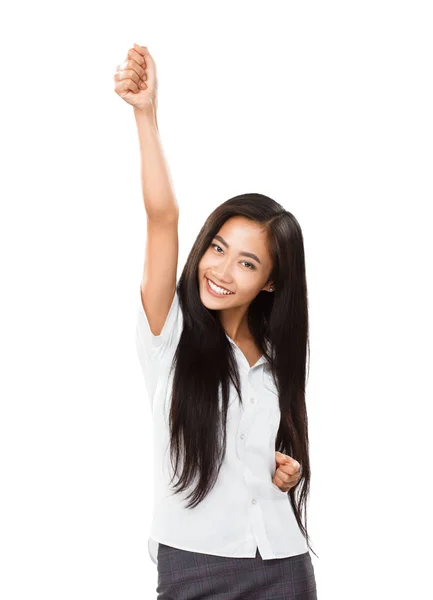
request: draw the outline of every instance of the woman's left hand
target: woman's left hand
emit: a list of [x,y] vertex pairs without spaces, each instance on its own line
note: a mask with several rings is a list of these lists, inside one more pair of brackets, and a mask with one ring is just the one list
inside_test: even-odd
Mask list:
[[275,453],[275,457],[277,468],[273,477],[272,482],[280,488],[282,492],[287,492],[299,482],[301,476],[300,471],[300,463],[294,459],[277,451]]

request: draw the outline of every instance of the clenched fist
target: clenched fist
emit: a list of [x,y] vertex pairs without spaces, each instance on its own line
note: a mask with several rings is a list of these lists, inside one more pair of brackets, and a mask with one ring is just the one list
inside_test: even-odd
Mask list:
[[276,464],[277,468],[273,477],[272,482],[280,488],[282,492],[287,492],[298,483],[301,477],[300,463],[292,458],[277,451],[275,454]]
[[155,63],[147,48],[134,43],[134,47],[128,50],[126,58],[124,62],[117,66],[114,76],[115,86],[115,92],[128,103],[138,110],[150,110],[153,108],[156,113],[157,103],[157,87],[158,87]]

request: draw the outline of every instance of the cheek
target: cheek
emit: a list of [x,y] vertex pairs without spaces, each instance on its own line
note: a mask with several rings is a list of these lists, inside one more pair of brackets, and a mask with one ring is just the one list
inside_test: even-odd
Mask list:
[[246,285],[243,289],[243,296],[251,301],[257,296],[260,290],[258,290],[256,285]]
[[198,265],[198,271],[201,275],[202,274],[211,268],[214,263],[215,265],[215,260],[213,260],[212,256],[211,256],[209,251],[206,251],[204,255],[202,257]]
[[243,303],[251,302],[256,297],[259,292],[261,288],[257,289],[257,285],[252,284],[250,281],[246,281],[239,277],[237,279],[237,292],[235,297],[234,297],[236,301]]
[[[264,284],[262,285],[256,281],[255,282],[249,281],[250,282],[246,282],[242,289],[243,295],[244,297],[250,301],[254,300],[261,292],[262,288]],[[265,293],[267,292],[262,292]]]
[[201,261],[199,263],[197,271],[197,280],[200,286],[203,283],[205,274],[208,273],[211,267],[211,262],[208,257],[202,257]]
[[199,275],[203,274],[203,272],[207,269],[207,265],[205,257],[203,257],[199,263],[198,267],[198,271]]

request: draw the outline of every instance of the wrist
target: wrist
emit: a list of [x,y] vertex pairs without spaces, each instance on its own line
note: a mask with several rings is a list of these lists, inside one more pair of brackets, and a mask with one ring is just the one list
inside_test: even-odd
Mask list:
[[136,118],[150,119],[154,119],[155,117],[155,111],[153,105],[149,105],[144,108],[139,108],[135,106],[133,107],[133,111]]
[[155,124],[157,123],[156,112],[152,106],[141,109],[134,107],[133,112],[137,123],[144,123]]

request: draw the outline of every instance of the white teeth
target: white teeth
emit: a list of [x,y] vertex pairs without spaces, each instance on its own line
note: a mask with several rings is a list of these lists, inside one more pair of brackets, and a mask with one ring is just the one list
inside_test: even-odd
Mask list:
[[210,286],[212,290],[220,294],[225,295],[231,295],[232,293],[217,286],[210,280],[208,279],[209,286]]

